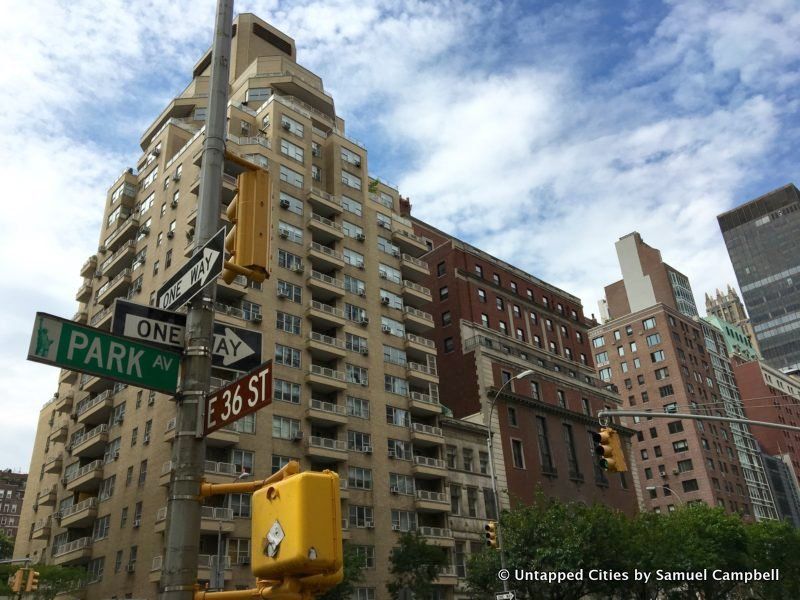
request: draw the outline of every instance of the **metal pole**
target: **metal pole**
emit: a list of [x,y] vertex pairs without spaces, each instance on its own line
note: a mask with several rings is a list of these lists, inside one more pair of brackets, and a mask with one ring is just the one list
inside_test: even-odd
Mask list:
[[222,566],[222,521],[218,520],[218,530],[217,543],[218,549],[216,571],[216,585],[218,590],[224,590],[224,570]]
[[[200,536],[200,488],[205,456],[205,441],[201,434],[204,403],[210,379],[213,312],[216,284],[212,283],[192,300],[187,316],[185,348],[181,366],[182,378],[181,387],[176,397],[176,431],[172,455],[172,473],[165,538],[165,554],[161,578],[161,600],[192,600],[197,579],[198,556]],[[225,142],[233,9],[233,0],[218,0],[213,43],[209,99],[200,181],[200,189],[194,248],[199,248],[218,231]]]
[[602,420],[604,417],[615,416],[634,416],[650,418],[660,418],[681,419],[702,420],[728,422],[759,426],[800,432],[800,427],[792,426],[779,423],[752,420],[748,419],[729,417],[679,413],[654,412],[627,410],[604,410],[598,411],[598,418]]

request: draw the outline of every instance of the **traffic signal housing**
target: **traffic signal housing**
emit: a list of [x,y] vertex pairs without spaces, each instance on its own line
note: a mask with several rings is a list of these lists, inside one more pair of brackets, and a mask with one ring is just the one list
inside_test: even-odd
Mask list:
[[600,467],[609,472],[624,472],[628,470],[623,451],[619,435],[616,431],[609,427],[602,427],[599,433],[593,433],[593,437],[596,445],[595,450],[599,458],[599,463]]
[[38,590],[39,582],[39,575],[41,574],[33,569],[28,570],[27,581],[25,589],[26,592],[30,592]]
[[[230,283],[240,274],[255,282],[261,282],[268,277],[267,265],[269,250],[271,185],[269,172],[252,164],[252,168],[245,170],[238,176],[237,193],[226,210],[226,214],[232,225],[226,236],[225,249],[232,255],[225,263],[222,275],[224,282]],[[235,162],[241,166],[244,161],[235,156]],[[226,153],[226,159],[234,159]]]
[[487,547],[498,548],[497,529],[497,522],[493,521],[489,521],[485,526],[485,533],[486,543]]
[[288,578],[297,578],[308,581],[325,582],[322,586],[315,582],[315,591],[320,591],[320,587],[332,587],[341,581],[343,564],[342,531],[339,479],[337,474],[327,470],[323,472],[306,472],[297,474],[255,491],[252,496],[252,547],[251,568],[253,575],[260,579],[281,580]]
[[22,588],[24,577],[27,569],[21,568],[14,573],[10,579],[9,584],[12,591],[16,593],[23,591]]

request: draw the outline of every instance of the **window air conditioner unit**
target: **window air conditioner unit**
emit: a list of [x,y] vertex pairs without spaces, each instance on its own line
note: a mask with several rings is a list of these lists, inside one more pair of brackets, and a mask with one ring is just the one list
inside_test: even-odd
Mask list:
[[359,350],[359,352],[363,355],[368,355],[368,348],[362,346]]
[[357,167],[361,167],[361,161],[357,159],[357,160],[354,161],[354,165]]
[[[673,469],[673,475],[679,475],[680,473],[679,469],[675,468],[677,469]],[[664,474],[661,475],[665,475],[665,472]]]
[[364,446],[363,445],[362,450],[365,454],[372,454],[372,447],[370,446]]
[[177,208],[178,204],[178,201],[176,200],[172,200],[170,206],[171,204],[171,208]]
[[399,258],[401,257],[401,253],[397,250],[394,250],[393,252],[393,256]]
[[379,274],[380,278],[383,279],[388,279],[388,274],[382,271]]
[[262,322],[262,315],[260,314],[255,314],[251,317],[251,321],[255,323],[259,323]]
[[361,261],[356,264],[356,265],[358,269],[363,270],[365,269],[365,263],[362,261]]
[[368,386],[368,381],[366,380],[364,380],[359,382],[361,386],[365,386],[364,387]]
[[303,273],[304,271],[304,266],[302,265],[296,265],[293,270],[297,273]]
[[289,292],[285,290],[278,290],[277,295],[280,298],[289,298],[290,296]]
[[361,318],[361,319],[359,322],[360,325],[365,326],[369,324],[369,318],[365,316]]
[[161,152],[160,148],[154,148],[151,152],[151,153],[154,157],[158,157],[159,156]]
[[392,524],[392,530],[395,531],[401,531],[400,525],[398,524]]
[[173,180],[177,182],[180,181],[181,177],[181,174],[177,172],[175,172],[172,177]]
[[389,224],[385,222],[381,221],[379,221],[378,224],[378,226],[385,229],[389,229],[391,228]]
[[286,130],[291,130],[291,124],[287,121],[283,121],[282,123],[282,127]]
[[140,228],[139,232],[143,235],[149,234],[150,230],[151,229],[147,226],[144,226]]
[[293,436],[292,440],[295,441],[301,441],[303,438],[303,432],[301,431],[297,431]]
[[391,327],[387,325],[383,325],[381,329],[382,329],[382,332],[386,333],[390,333],[391,331]]
[[99,245],[98,248],[98,252],[103,253],[105,253],[107,250],[105,245]]
[[246,566],[250,564],[250,559],[249,555],[244,557],[240,558],[239,563],[240,566]]
[[390,489],[390,493],[394,494],[398,494],[399,492],[399,487],[397,486],[391,486]]
[[167,237],[170,239],[174,238],[174,232],[175,231],[171,230],[167,232]]
[[113,456],[114,460],[118,460],[120,457],[120,452],[121,451],[118,450],[114,451]]
[[374,522],[371,520],[365,520],[365,528],[371,529],[374,528]]
[[132,526],[135,528],[136,528],[140,527],[141,523],[141,518],[137,518],[133,520],[133,522]]
[[280,202],[280,207],[283,208],[288,208],[290,207],[290,203],[289,200],[285,199],[281,199]]
[[143,436],[143,444],[149,444],[150,440],[150,436],[151,435],[147,434]]
[[126,571],[129,573],[131,573],[135,572],[135,563],[128,563],[126,566]]
[[396,458],[396,453],[394,449],[389,449],[388,452],[388,458],[392,459]]
[[359,289],[358,291],[358,295],[361,297],[366,297],[366,290],[364,289]]
[[390,303],[390,299],[387,297],[382,297],[381,299],[381,303],[385,305],[387,305]]
[[366,236],[362,233],[360,233],[355,236],[357,241],[362,242],[363,242],[366,240]]
[[285,230],[280,230],[279,232],[279,236],[284,239],[287,239],[289,236],[289,232]]

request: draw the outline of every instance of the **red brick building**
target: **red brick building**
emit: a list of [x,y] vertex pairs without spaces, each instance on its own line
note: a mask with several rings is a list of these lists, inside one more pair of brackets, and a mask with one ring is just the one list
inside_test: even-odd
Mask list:
[[[509,498],[527,503],[533,500],[538,489],[560,499],[605,503],[631,514],[637,511],[636,485],[630,474],[607,474],[598,468],[590,433],[598,430],[597,411],[621,403],[615,389],[597,379],[591,357],[588,333],[590,324],[584,316],[580,299],[424,223],[415,220],[416,233],[433,240],[433,248],[425,257],[432,273],[425,285],[431,288],[433,301],[429,308],[437,325],[432,334],[437,347],[440,383],[440,401],[458,417],[484,424],[490,413],[495,439],[495,465],[499,489],[509,491],[500,498],[505,506]],[[527,369],[534,373],[506,385],[492,410],[492,402],[503,384]],[[488,454],[478,457],[448,456],[449,463],[488,459]],[[621,433],[628,447],[632,430],[622,428]]]
[[[752,420],[765,421],[800,427],[800,382],[769,366],[761,360],[746,362],[734,362],[734,373],[747,417]],[[752,425],[751,430],[765,453],[771,455],[790,454],[796,472],[800,472],[800,432],[790,431]]]

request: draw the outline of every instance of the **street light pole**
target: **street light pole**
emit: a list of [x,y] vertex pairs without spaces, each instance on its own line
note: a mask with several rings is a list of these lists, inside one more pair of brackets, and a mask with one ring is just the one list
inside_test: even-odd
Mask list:
[[[520,379],[533,373],[533,370],[528,369],[511,378],[503,384],[495,394],[494,398],[491,402],[489,415],[486,422],[487,436],[487,446],[489,457],[490,474],[491,480],[497,520],[497,541],[500,554],[501,569],[506,570],[506,564],[503,540],[502,527],[500,521],[500,507],[495,470],[494,468],[493,445],[492,418],[495,405],[500,394],[506,386],[515,379]],[[506,577],[502,582],[504,592],[508,592],[508,578]]]

